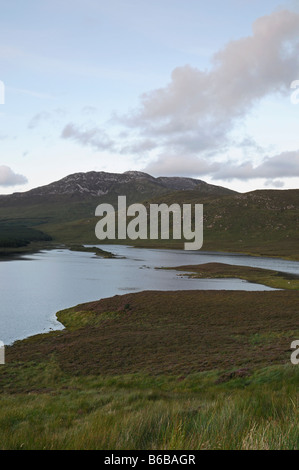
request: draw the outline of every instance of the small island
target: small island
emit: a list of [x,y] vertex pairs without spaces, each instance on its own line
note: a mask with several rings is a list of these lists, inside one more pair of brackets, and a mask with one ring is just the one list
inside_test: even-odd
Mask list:
[[119,257],[110,252],[94,246],[73,245],[72,245],[71,245],[67,247],[70,251],[77,251],[93,253],[97,256],[101,257],[102,258],[117,258]]

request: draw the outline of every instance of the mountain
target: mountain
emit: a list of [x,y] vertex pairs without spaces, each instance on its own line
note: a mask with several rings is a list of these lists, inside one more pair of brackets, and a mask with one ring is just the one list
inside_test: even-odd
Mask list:
[[152,197],[159,194],[164,194],[170,191],[181,190],[196,190],[206,195],[222,195],[233,194],[234,191],[219,186],[211,185],[201,180],[181,177],[160,177],[156,178],[148,174],[137,171],[128,171],[123,174],[91,171],[86,173],[77,173],[67,176],[60,180],[44,186],[36,188],[26,192],[11,194],[13,195],[0,196],[0,205],[25,201],[26,203],[40,200],[40,198],[56,197],[63,196],[74,197],[78,196],[85,199],[91,197],[101,200],[105,200],[115,198],[119,195],[129,195],[128,199],[134,202],[144,200],[144,197]]

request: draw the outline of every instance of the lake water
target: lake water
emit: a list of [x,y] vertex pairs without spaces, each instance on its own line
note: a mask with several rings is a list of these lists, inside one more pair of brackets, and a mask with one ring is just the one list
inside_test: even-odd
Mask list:
[[90,253],[56,250],[46,251],[10,261],[0,261],[0,339],[7,345],[16,340],[53,329],[62,329],[63,327],[55,317],[56,311],[82,303],[131,292],[146,290],[225,289],[234,290],[272,290],[267,287],[237,279],[226,279],[212,280],[183,278],[180,272],[154,269],[158,267],[166,267],[214,262],[251,266],[272,269],[290,273],[299,274],[299,262],[295,262],[276,259],[255,257],[233,254],[209,253],[197,251],[142,249],[116,245],[106,246],[97,245],[118,255],[120,259],[102,259]]

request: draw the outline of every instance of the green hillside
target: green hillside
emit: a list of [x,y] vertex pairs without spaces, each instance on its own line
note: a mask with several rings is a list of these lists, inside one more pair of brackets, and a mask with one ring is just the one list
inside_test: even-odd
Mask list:
[[[92,193],[84,192],[79,194],[74,187],[74,192],[62,194],[51,194],[46,187],[26,193],[7,197],[0,197],[0,243],[2,247],[9,246],[8,239],[26,240],[27,249],[33,249],[35,244],[28,246],[28,240],[36,243],[37,233],[31,230],[38,231],[41,240],[52,240],[52,244],[97,244],[104,243],[95,237],[95,227],[98,220],[94,215],[96,207],[102,203],[110,203],[117,209],[117,195],[127,195],[127,205],[136,202],[144,203],[148,207],[152,203],[204,204],[204,237],[203,250],[238,252],[269,256],[278,256],[293,259],[299,259],[298,227],[299,223],[299,190],[261,190],[242,194],[209,185],[189,190],[171,190],[143,177],[128,183],[122,181],[112,184],[107,193],[96,196]],[[133,244],[139,246],[183,248],[183,241],[169,240],[115,240],[115,243]],[[11,237],[7,230],[11,227]],[[113,240],[106,240],[108,244]]]
[[[177,191],[145,201],[147,208],[150,203],[160,203],[164,202],[169,205],[173,203],[190,204],[201,203],[204,207],[204,237],[203,250],[210,251],[224,251],[249,253],[268,256],[278,256],[293,259],[299,259],[299,242],[298,238],[299,216],[299,190],[289,190],[285,191],[257,191],[245,194],[217,197],[200,195],[195,191]],[[63,223],[54,221],[41,225],[40,229],[52,236],[54,240],[69,243],[77,242],[82,243],[100,243],[95,236],[94,232],[97,219],[94,215],[94,208],[92,204],[88,208],[89,212],[88,217],[67,221]],[[176,240],[137,240],[133,243],[128,239],[115,242],[145,246],[183,248],[183,243]]]

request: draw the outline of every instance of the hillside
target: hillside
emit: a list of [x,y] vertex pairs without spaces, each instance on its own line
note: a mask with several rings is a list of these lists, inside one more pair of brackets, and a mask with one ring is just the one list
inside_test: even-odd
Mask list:
[[[237,252],[268,256],[277,256],[292,259],[299,259],[298,229],[299,223],[299,190],[274,190],[256,191],[243,194],[236,194],[221,196],[204,195],[196,190],[174,191],[148,200],[144,203],[147,207],[152,203],[181,204],[188,203],[193,204],[202,202],[204,209],[204,234],[203,251],[220,251]],[[98,218],[94,217],[92,207],[90,216],[63,223],[47,223],[38,227],[55,239],[68,243],[99,243],[95,236],[94,231]],[[137,240],[133,242],[129,239],[120,241],[117,243],[133,244],[139,246],[177,248],[183,248],[183,242],[175,240]],[[110,239],[107,243],[111,243]]]
[[[171,178],[163,177],[155,178],[144,173],[131,171],[122,174],[99,172],[77,173],[45,186],[26,192],[0,197],[0,246],[7,246],[7,240],[11,232],[11,239],[18,238],[14,235],[25,229],[27,234],[32,230],[33,240],[52,240],[52,243],[79,244],[102,244],[95,236],[94,229],[98,220],[95,216],[95,209],[99,203],[110,203],[117,207],[117,195],[126,195],[128,205],[134,202],[143,202],[147,207],[152,203],[168,203],[191,204],[200,203],[204,205],[204,241],[203,250],[243,252],[269,256],[278,256],[299,259],[298,227],[299,219],[299,190],[261,190],[241,194],[222,187],[210,185],[200,180],[176,177]],[[144,246],[182,248],[183,242],[171,240],[135,240],[134,245]],[[122,240],[121,243],[132,244],[132,240]]]
[[[251,253],[268,256],[280,256],[299,260],[299,241],[298,237],[299,217],[299,190],[295,190],[259,190],[241,194],[235,194],[223,197],[208,197],[203,198],[195,191],[176,192],[176,194],[170,194],[163,197],[163,202],[169,204],[173,202],[194,204],[200,202],[204,204],[204,250],[229,251]],[[162,202],[162,199],[156,198],[152,202]]]
[[207,291],[145,292],[127,294],[85,304],[59,312],[57,317],[67,327],[63,330],[35,336],[15,343],[6,349],[6,365],[0,369],[0,377],[2,406],[0,410],[1,430],[1,449],[113,449],[117,450],[168,449],[298,449],[298,367],[290,364],[291,340],[298,338],[298,291],[270,292]]
[[[27,246],[30,241],[49,241],[53,238],[54,242],[64,242],[69,222],[75,223],[71,238],[68,242],[80,242],[97,241],[94,236],[94,212],[98,204],[103,203],[117,204],[118,195],[126,195],[128,204],[162,196],[174,191],[196,190],[201,196],[221,196],[235,193],[228,189],[208,184],[203,181],[190,178],[166,177],[155,178],[145,173],[134,171],[129,171],[122,174],[101,172],[76,173],[45,186],[39,187],[26,192],[9,195],[0,195],[0,248]],[[81,219],[86,219],[87,222],[93,219],[91,226],[81,223]],[[81,226],[86,229],[82,233]],[[40,232],[39,226],[43,226]],[[54,233],[52,228],[54,223]]]

